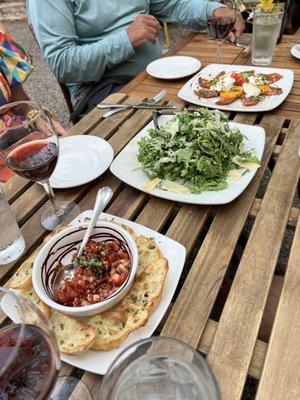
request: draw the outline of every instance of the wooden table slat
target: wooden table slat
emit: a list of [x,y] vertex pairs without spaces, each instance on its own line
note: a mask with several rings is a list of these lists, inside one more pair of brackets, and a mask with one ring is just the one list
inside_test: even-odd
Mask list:
[[281,297],[273,327],[273,331],[269,343],[268,350],[262,375],[256,398],[258,400],[296,400],[300,398],[300,329],[300,235],[300,219],[297,225],[296,231],[286,272]]

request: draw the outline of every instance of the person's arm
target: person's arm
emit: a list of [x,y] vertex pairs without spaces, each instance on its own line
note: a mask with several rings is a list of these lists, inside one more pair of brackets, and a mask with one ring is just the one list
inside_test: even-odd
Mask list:
[[[191,25],[193,20],[195,25],[199,21],[198,25],[202,26],[206,26],[206,10],[207,0],[150,0],[150,13],[159,19],[168,22],[175,22],[184,25]],[[208,3],[208,7],[210,12],[210,16],[212,16],[215,9],[222,7],[224,7],[221,3],[212,1]]]
[[[168,22],[176,22],[182,25],[186,25],[194,28],[206,26],[206,10],[207,0],[150,0],[150,14],[152,14],[159,19]],[[231,9],[227,8],[222,4],[216,1],[210,1],[208,5],[209,12],[207,17],[220,16],[232,16],[233,12]],[[229,40],[234,41],[234,36],[239,36],[245,28],[243,19],[240,13],[238,13],[235,25],[236,34],[234,35],[232,33],[228,36]]]
[[28,0],[28,4],[29,18],[44,56],[50,67],[60,82],[69,83],[99,81],[105,71],[122,62],[134,54],[134,50],[128,36],[127,32],[124,30],[108,36],[102,40],[88,44],[80,44],[75,30],[74,17],[72,7],[70,0]]

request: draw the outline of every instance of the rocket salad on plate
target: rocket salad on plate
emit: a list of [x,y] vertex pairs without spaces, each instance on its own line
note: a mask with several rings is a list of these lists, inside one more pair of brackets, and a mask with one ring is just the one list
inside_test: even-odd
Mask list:
[[198,194],[204,191],[217,191],[225,189],[231,180],[238,180],[249,171],[256,169],[261,165],[253,149],[244,149],[244,136],[239,128],[230,126],[228,119],[225,114],[217,110],[200,109],[192,112],[185,110],[176,114],[164,125],[159,130],[149,129],[147,136],[143,136],[137,143],[138,149],[137,158],[145,174],[150,178],[144,187],[144,191],[151,191],[157,188],[177,193],[193,193]]

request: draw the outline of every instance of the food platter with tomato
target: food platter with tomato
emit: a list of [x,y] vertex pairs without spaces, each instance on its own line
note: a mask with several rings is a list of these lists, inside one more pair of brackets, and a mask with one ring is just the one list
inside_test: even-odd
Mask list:
[[292,88],[294,76],[292,71],[288,69],[281,69],[247,66],[210,64],[185,84],[177,95],[184,100],[197,105],[231,111],[241,111],[254,112],[271,110],[279,106],[287,96]]

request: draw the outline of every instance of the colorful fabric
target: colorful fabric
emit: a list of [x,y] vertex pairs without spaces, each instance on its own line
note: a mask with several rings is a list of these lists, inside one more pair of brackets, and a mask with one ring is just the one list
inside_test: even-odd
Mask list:
[[23,48],[14,41],[8,34],[4,32],[0,32],[0,67],[10,87],[12,88],[21,84],[25,81],[32,70],[32,66],[30,62],[29,57]]
[[11,88],[12,88],[21,84],[25,81],[31,72],[33,68],[30,62],[29,57],[23,48],[14,41],[7,33],[0,31],[0,106],[7,104],[11,98]]

